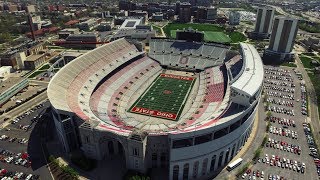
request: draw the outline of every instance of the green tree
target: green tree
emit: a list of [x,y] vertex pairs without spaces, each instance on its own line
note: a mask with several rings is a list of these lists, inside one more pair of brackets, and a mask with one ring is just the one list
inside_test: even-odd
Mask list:
[[0,43],[12,42],[10,41],[12,41],[12,37],[11,37],[10,33],[6,32],[2,33],[0,33]]

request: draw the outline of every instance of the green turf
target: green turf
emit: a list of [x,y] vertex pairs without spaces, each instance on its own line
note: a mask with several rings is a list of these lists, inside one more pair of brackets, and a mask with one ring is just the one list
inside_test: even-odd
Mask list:
[[[159,76],[142,95],[137,100],[128,111],[133,112],[133,108],[136,107],[141,108],[145,108],[151,110],[169,113],[175,114],[177,118],[173,119],[164,117],[160,117],[161,118],[176,120],[178,119],[183,109],[183,107],[189,94],[194,83],[195,79],[191,80],[185,80],[163,77]],[[152,116],[159,117],[155,115],[150,115]],[[136,112],[139,114],[144,114],[142,113]]]
[[222,27],[217,25],[209,24],[205,24],[189,23],[185,24],[175,23],[171,23],[167,25],[163,28],[163,29],[167,37],[175,39],[176,37],[176,31],[191,28],[199,31],[203,31],[205,33],[205,37],[204,40],[208,42],[229,43],[236,43],[245,41],[247,39],[245,35],[239,32],[228,32]]
[[312,63],[311,65],[312,60],[315,60],[311,58],[303,55],[300,55],[299,57],[302,62],[304,67],[307,68],[311,69],[315,67]]
[[27,77],[29,78],[33,78],[44,72],[46,72],[46,70],[38,70],[32,73],[32,74]]
[[211,42],[215,42],[226,43],[231,42],[231,40],[225,33],[221,32],[205,31],[204,32],[204,37],[205,41]]

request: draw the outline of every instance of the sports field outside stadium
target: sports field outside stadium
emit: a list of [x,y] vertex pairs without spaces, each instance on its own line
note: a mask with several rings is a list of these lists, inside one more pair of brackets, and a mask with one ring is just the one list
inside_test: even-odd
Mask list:
[[191,90],[194,84],[196,78],[192,77],[174,75],[170,74],[160,74],[157,78],[149,87],[143,94],[143,95],[139,97],[129,110],[129,112],[150,116],[172,120],[178,120],[181,113]]
[[[221,32],[206,31],[202,31],[204,34],[204,40],[208,42],[212,42],[227,43],[231,42],[231,40],[225,33]],[[176,38],[176,31],[178,30],[172,30],[171,29],[170,34],[172,38]]]
[[163,29],[167,37],[171,38],[175,38],[176,36],[176,30],[181,30],[191,28],[195,30],[201,31],[205,33],[205,41],[209,42],[228,43],[237,43],[242,42],[247,40],[246,36],[240,32],[235,31],[233,32],[227,32],[222,26],[211,24],[206,24],[188,23],[184,24],[180,23],[170,23],[163,28]]

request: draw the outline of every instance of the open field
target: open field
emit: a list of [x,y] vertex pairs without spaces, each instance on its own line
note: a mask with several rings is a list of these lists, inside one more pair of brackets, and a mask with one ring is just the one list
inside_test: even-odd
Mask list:
[[302,62],[304,67],[310,69],[314,68],[315,66],[311,64],[312,59],[313,60],[317,60],[303,55],[300,55],[299,57]]
[[223,27],[217,26],[219,25],[207,24],[200,24],[192,23],[186,24],[173,23],[169,24],[163,28],[165,33],[167,37],[172,38],[176,38],[176,31],[191,28],[195,30],[202,31],[203,31],[205,36],[204,40],[208,42],[227,43],[231,43],[229,42],[236,43],[241,42],[246,40],[247,39],[242,33],[238,32],[226,32]]

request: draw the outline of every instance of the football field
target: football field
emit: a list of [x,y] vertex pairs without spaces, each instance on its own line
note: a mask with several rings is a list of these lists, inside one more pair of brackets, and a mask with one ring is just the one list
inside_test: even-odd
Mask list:
[[140,114],[172,120],[177,120],[179,117],[182,111],[188,96],[194,84],[196,78],[192,77],[174,75],[170,74],[160,74],[157,78],[149,87],[136,101],[129,110],[129,112]]

